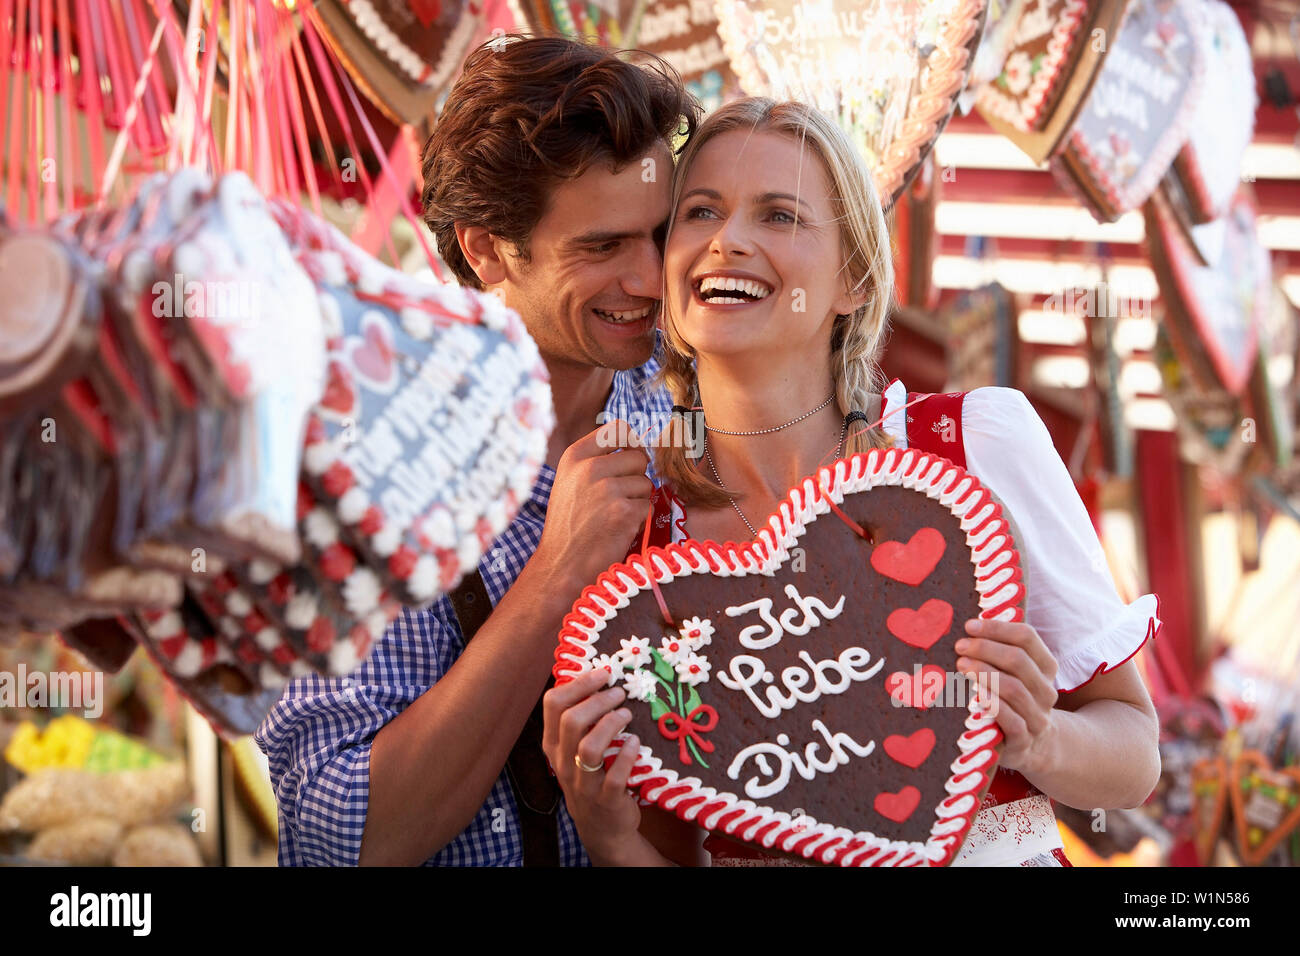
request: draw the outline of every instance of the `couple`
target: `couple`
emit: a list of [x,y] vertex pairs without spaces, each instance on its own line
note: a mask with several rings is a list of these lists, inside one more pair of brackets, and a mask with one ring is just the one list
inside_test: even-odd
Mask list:
[[[883,389],[876,363],[893,294],[889,235],[866,167],[835,123],[803,105],[747,98],[704,119],[671,70],[564,39],[539,37],[483,47],[469,58],[425,150],[423,204],[442,256],[464,285],[499,293],[523,318],[549,367],[557,421],[544,470],[518,516],[456,593],[421,611],[406,610],[351,678],[295,680],[259,731],[278,796],[281,864],[574,865],[706,865],[754,855],[638,800],[625,787],[634,746],[604,769],[600,757],[629,719],[621,688],[606,689],[603,670],[546,692],[561,620],[582,588],[633,547],[653,506],[675,537],[747,540],[795,482],[832,457],[909,439],[902,383]],[[1082,808],[1136,806],[1153,790],[1159,769],[1155,715],[1132,657],[1158,625],[1152,596],[1125,606],[1114,591],[1093,528],[1044,427],[1019,391],[984,389],[930,399],[957,423],[952,456],[985,481],[1017,519],[1027,578],[1027,622],[968,627],[959,670],[999,673],[999,722],[1008,739],[990,800],[1021,820],[1019,846],[990,845],[970,862],[1058,864],[1063,860],[1048,797]],[[681,443],[647,452],[612,418],[666,422],[673,404],[704,410],[707,454],[696,459]],[[848,430],[852,410],[885,428]],[[687,137],[674,165],[674,140]]]

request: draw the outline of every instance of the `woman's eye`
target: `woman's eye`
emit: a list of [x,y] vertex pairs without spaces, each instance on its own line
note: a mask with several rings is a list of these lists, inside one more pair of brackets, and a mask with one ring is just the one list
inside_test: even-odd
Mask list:
[[713,210],[706,206],[695,206],[688,209],[685,214],[684,218],[688,220],[700,218],[714,215]]
[[771,215],[772,220],[784,224],[792,224],[796,222],[796,218],[794,214],[784,210],[774,210]]

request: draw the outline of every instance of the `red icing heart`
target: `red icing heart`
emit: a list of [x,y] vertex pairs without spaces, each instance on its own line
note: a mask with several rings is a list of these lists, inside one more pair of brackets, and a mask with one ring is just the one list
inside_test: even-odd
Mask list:
[[327,383],[319,404],[324,409],[335,413],[341,417],[347,417],[353,412],[356,402],[356,393],[346,369],[337,360],[329,363]]
[[930,728],[923,728],[907,736],[899,735],[889,735],[883,742],[883,748],[887,755],[899,763],[912,768],[917,768],[928,758],[936,743],[936,736]]
[[880,814],[896,822],[902,822],[908,819],[919,804],[921,793],[916,787],[908,785],[904,787],[897,793],[884,792],[876,796],[873,805],[875,810]]
[[441,16],[441,5],[440,0],[408,0],[408,5],[411,11],[422,24],[428,29]]
[[916,586],[923,582],[937,565],[945,550],[945,542],[941,533],[933,528],[922,528],[914,533],[906,545],[893,541],[884,542],[873,549],[870,560],[871,566],[880,574],[909,585]]
[[890,613],[886,622],[887,629],[896,637],[911,646],[926,650],[933,646],[950,628],[953,617],[953,608],[949,603],[936,599],[929,599],[918,609],[900,608]]
[[890,674],[885,683],[886,690],[900,705],[927,709],[932,706],[942,694],[945,682],[945,673],[942,668],[932,665],[924,665],[918,673],[909,674],[901,671]]
[[363,341],[349,340],[348,353],[351,363],[366,384],[376,390],[386,392],[391,391],[396,382],[396,365],[390,331],[382,319],[363,319]]

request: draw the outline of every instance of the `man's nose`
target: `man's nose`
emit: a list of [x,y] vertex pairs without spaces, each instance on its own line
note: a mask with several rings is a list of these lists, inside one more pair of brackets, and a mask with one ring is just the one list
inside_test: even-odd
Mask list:
[[661,251],[656,243],[652,242],[638,243],[639,248],[623,278],[623,291],[630,296],[659,299],[662,293],[663,283],[663,260]]

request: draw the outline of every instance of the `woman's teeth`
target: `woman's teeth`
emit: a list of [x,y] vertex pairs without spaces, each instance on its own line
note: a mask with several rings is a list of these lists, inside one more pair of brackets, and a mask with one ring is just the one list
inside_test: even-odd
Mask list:
[[653,307],[646,307],[642,309],[630,311],[608,311],[594,308],[596,314],[607,321],[618,323],[630,323],[644,319],[650,315]]
[[[760,300],[771,294],[771,288],[762,282],[731,277],[711,277],[701,280],[698,287],[701,299],[712,304],[738,304]],[[741,292],[742,296],[727,296],[725,292]]]

